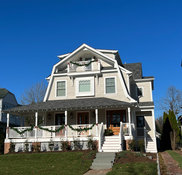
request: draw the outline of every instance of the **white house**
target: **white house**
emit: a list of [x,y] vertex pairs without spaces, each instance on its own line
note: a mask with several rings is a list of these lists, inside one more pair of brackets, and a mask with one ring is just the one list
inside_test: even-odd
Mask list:
[[[7,115],[7,121],[9,120],[9,114],[24,116],[27,119],[34,116],[35,120],[32,127],[28,126],[15,128],[10,128],[7,122],[7,131],[5,142],[5,153],[7,153],[11,142],[15,143],[16,147],[16,151],[23,149],[25,141],[31,145],[36,143],[40,144],[42,151],[49,150],[48,145],[50,141],[54,143],[54,146],[60,149],[60,141],[69,141],[71,144],[75,139],[83,143],[83,149],[86,149],[86,143],[90,137],[98,142],[98,151],[102,152],[113,152],[122,151],[125,143],[128,150],[128,143],[132,140],[144,140],[146,152],[157,152],[156,143],[155,127],[154,106],[152,94],[154,77],[144,77],[142,74],[142,67],[141,63],[123,64],[117,50],[110,50],[96,49],[84,44],[71,53],[58,56],[59,62],[54,65],[50,76],[46,78],[48,82],[47,90],[45,95],[44,102],[30,105],[17,107],[4,111]],[[108,128],[114,132],[114,136],[104,136],[104,130]],[[38,121],[41,119],[40,124]]]

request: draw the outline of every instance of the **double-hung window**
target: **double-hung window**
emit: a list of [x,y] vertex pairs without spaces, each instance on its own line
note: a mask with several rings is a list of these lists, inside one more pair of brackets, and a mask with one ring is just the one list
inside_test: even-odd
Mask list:
[[105,81],[105,90],[106,94],[116,93],[116,86],[115,81],[115,77],[110,77],[112,78],[106,78]]
[[57,97],[66,96],[66,81],[58,81],[57,84],[57,95],[56,93]]

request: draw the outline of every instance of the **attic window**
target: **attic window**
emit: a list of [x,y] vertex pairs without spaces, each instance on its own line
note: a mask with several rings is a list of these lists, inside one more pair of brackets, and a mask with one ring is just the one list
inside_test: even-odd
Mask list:
[[137,95],[138,97],[142,97],[143,95],[143,88],[141,87],[137,87]]

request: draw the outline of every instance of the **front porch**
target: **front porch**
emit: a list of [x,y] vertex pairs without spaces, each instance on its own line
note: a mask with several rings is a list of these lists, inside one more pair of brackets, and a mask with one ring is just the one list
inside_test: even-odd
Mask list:
[[[104,103],[99,106],[95,106],[98,108],[93,109],[94,105],[85,109],[75,108],[74,110],[69,108],[65,110],[55,109],[50,109],[44,110],[45,106],[41,111],[40,109],[36,111],[26,110],[21,111],[18,108],[17,111],[7,111],[7,126],[5,144],[5,153],[7,153],[9,148],[10,143],[15,143],[15,152],[23,151],[24,144],[28,142],[30,148],[32,144],[37,143],[41,143],[41,151],[45,151],[44,147],[48,150],[48,144],[51,142],[55,143],[55,147],[59,146],[60,142],[65,141],[71,142],[78,141],[83,142],[83,149],[86,149],[87,142],[90,139],[97,141],[97,146],[99,151],[102,151],[102,146],[104,138],[104,130],[108,128],[112,129],[118,137],[119,140],[120,150],[122,150],[122,144],[123,140],[131,140],[136,136],[134,120],[133,121],[134,114],[133,112],[134,106],[118,105],[106,106]],[[9,126],[9,122],[10,114],[14,114],[24,117],[25,121],[24,126],[11,128]],[[27,119],[33,119],[30,121]],[[114,131],[117,130],[117,132]]]

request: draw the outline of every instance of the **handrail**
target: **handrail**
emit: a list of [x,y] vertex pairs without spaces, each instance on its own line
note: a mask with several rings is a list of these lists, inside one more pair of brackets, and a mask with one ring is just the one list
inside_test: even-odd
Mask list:
[[144,144],[145,150],[146,152],[147,144],[147,138],[146,127],[144,127]]
[[120,122],[120,130],[119,134],[120,144],[120,151],[124,150],[123,149],[123,124],[124,123]]
[[103,131],[103,121],[100,125],[99,130],[99,152],[102,152],[102,140],[104,132]]

